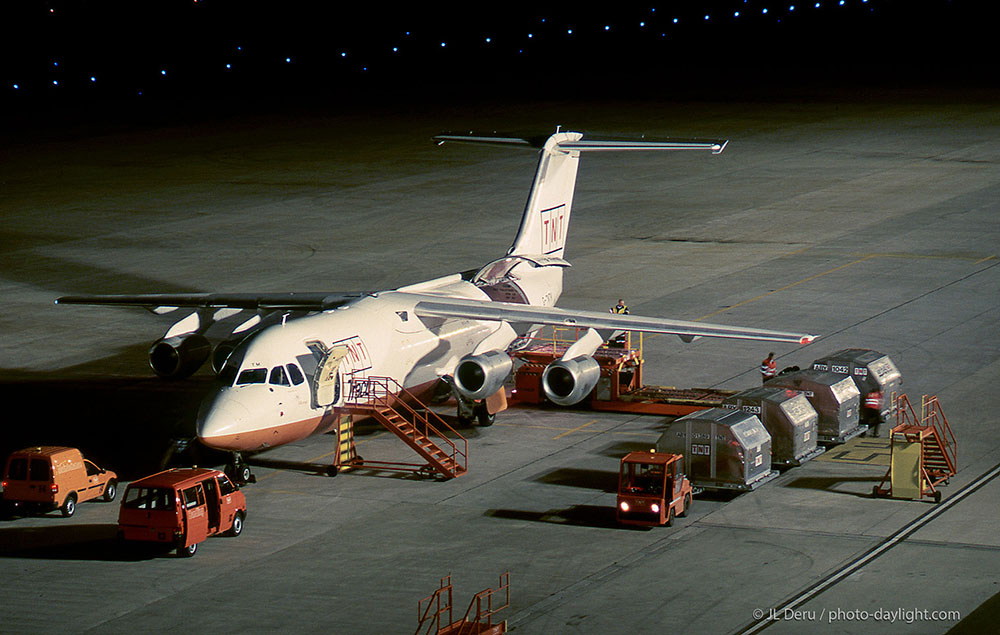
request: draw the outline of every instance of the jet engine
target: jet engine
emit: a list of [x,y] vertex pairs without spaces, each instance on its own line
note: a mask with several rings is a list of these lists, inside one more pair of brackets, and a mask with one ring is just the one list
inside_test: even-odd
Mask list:
[[500,390],[513,368],[513,363],[509,355],[502,351],[489,351],[482,354],[464,357],[459,363],[454,374],[454,383],[457,390],[464,398],[475,400],[485,399]]
[[149,363],[154,372],[161,377],[171,379],[181,379],[193,374],[204,362],[208,357],[211,351],[211,345],[205,337],[196,332],[157,340],[151,347],[149,351]]
[[600,365],[593,357],[585,356],[581,356],[566,360],[558,360],[548,365],[542,375],[542,388],[545,395],[550,401],[559,405],[569,406],[577,403],[584,399],[594,389],[601,375]]
[[234,338],[235,339],[226,340],[219,343],[213,349],[211,362],[213,370],[217,375],[221,373],[226,361],[232,353],[242,341],[242,339]]

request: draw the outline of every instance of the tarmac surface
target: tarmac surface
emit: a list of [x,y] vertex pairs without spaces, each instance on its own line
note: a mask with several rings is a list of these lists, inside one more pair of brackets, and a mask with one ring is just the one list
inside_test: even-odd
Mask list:
[[[210,538],[193,559],[122,549],[114,542],[118,504],[85,503],[70,520],[54,514],[0,520],[0,632],[135,631],[404,633],[417,627],[417,604],[451,573],[458,617],[471,597],[510,571],[511,606],[498,616],[521,633],[789,632],[943,633],[1000,592],[1000,479],[989,479],[1000,462],[1000,343],[1000,102],[995,94],[822,94],[730,103],[549,103],[336,114],[299,113],[104,131],[12,143],[0,164],[0,294],[0,392],[7,407],[0,450],[39,444],[73,445],[130,480],[166,464],[170,438],[191,436],[198,402],[213,384],[207,368],[185,382],[159,382],[148,369],[145,350],[170,325],[142,311],[52,305],[64,294],[187,291],[376,291],[472,268],[505,253],[516,230],[536,162],[529,152],[470,146],[433,146],[429,137],[444,130],[552,131],[556,125],[585,131],[731,139],[720,157],[671,153],[587,155],[582,159],[569,238],[563,307],[603,310],[625,297],[632,313],[818,333],[811,346],[656,337],[644,339],[647,383],[741,389],[759,385],[758,362],[772,349],[782,369],[845,348],[876,348],[896,361],[911,401],[937,394],[958,440],[959,472],[944,489],[944,502],[873,499],[868,495],[886,472],[885,439],[861,439],[740,496],[703,495],[672,528],[634,529],[617,526],[614,513],[618,460],[630,450],[650,448],[665,425],[661,417],[556,409],[512,408],[490,428],[467,428],[471,471],[457,480],[441,481],[359,470],[331,478],[318,474],[335,452],[331,437],[315,437],[258,455],[252,461],[258,482],[244,488],[250,512],[239,539]],[[368,459],[409,460],[408,450],[381,428],[361,425],[358,449]],[[195,450],[194,461],[219,464],[225,457]]]

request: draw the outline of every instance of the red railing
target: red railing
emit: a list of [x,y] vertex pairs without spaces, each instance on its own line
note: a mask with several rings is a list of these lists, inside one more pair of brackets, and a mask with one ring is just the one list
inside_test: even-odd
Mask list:
[[[430,440],[432,434],[450,449],[445,451],[455,465],[463,471],[467,469],[467,460],[468,444],[467,440],[438,415],[426,407],[419,411],[410,403],[422,406],[421,402],[393,378],[377,376],[363,378],[353,377],[350,382],[351,389],[344,406],[376,409],[380,406],[398,413],[413,424],[412,432],[400,431],[413,441],[414,446],[418,446],[420,427],[424,430],[423,435]],[[447,430],[459,440],[462,448],[438,428]],[[398,409],[404,410],[406,414]]]

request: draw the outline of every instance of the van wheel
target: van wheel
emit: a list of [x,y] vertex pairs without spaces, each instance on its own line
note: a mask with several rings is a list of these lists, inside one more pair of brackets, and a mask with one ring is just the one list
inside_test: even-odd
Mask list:
[[111,502],[115,499],[117,492],[117,483],[115,479],[109,480],[103,493],[103,500],[107,502]]
[[71,517],[75,514],[76,508],[77,498],[76,494],[71,492],[67,497],[60,509],[63,517]]
[[690,494],[686,494],[684,498],[682,512],[678,513],[678,517],[686,517],[689,508],[692,502],[692,498]]
[[242,533],[244,525],[244,515],[242,511],[237,511],[234,517],[232,526],[226,533],[227,536],[236,537]]
[[194,556],[197,551],[198,547],[198,543],[195,543],[188,546],[178,545],[176,552],[179,557],[190,557]]

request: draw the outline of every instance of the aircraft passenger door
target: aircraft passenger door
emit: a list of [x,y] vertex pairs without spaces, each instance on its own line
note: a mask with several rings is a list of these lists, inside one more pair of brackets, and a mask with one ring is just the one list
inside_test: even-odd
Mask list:
[[348,348],[339,346],[329,349],[319,363],[314,374],[313,389],[313,407],[320,408],[325,408],[335,405],[340,399],[340,381],[339,370],[341,362],[348,353]]

